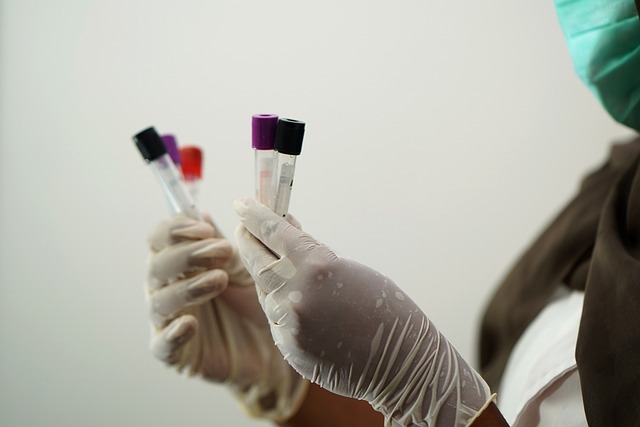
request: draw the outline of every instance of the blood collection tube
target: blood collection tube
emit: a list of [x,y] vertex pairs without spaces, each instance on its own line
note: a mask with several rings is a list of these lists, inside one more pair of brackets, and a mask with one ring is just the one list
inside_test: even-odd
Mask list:
[[162,141],[166,148],[169,155],[177,167],[180,168],[181,161],[179,148],[175,136],[172,134],[162,134],[161,137]]
[[194,200],[197,200],[200,188],[200,184],[202,180],[203,151],[200,147],[191,145],[193,146],[185,146],[180,148],[181,166],[182,175],[184,183]]
[[283,216],[287,215],[291,194],[294,178],[296,157],[301,153],[305,127],[305,123],[297,120],[289,119],[279,119],[278,123],[274,148],[276,152],[276,165],[273,183],[275,194],[274,193],[273,211],[277,214]]
[[133,139],[141,154],[144,159],[149,165],[157,178],[168,201],[174,213],[181,213],[198,220],[202,219],[193,199],[184,184],[179,173],[164,144],[161,138],[153,127],[149,127],[134,136]]
[[274,149],[275,140],[278,121],[278,116],[271,114],[257,114],[252,116],[252,148],[254,149],[255,177],[255,199],[273,209],[273,179],[275,154]]

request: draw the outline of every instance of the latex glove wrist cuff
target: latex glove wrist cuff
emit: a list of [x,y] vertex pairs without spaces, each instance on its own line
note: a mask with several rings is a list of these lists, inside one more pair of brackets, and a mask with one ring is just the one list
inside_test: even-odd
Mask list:
[[474,417],[469,420],[466,427],[471,427],[471,426],[482,413],[488,408],[490,404],[495,403],[496,401],[497,394],[493,393],[483,407],[478,411]]
[[[422,337],[410,340],[396,338],[398,342],[410,343],[408,347],[396,349],[398,354],[402,354],[401,365],[396,374],[383,383],[385,387],[375,393],[375,399],[368,398],[374,408],[385,415],[385,425],[396,427],[423,426],[446,427],[468,427],[494,398],[481,376],[477,374],[428,320],[424,317],[424,322],[421,326]],[[398,366],[392,362],[389,366]],[[387,376],[385,371],[381,377]]]
[[310,383],[302,378],[295,374],[295,377],[291,376],[289,381],[284,381],[279,384],[254,384],[243,390],[236,387],[231,388],[233,393],[236,397],[244,411],[251,417],[267,420],[278,423],[288,420],[297,413],[305,399]]

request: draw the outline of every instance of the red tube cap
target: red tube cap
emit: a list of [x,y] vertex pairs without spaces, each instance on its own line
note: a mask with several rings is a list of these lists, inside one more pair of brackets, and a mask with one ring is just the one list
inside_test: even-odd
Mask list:
[[203,152],[198,146],[185,146],[180,148],[181,165],[180,165],[183,176],[186,180],[200,180],[202,177],[202,162]]

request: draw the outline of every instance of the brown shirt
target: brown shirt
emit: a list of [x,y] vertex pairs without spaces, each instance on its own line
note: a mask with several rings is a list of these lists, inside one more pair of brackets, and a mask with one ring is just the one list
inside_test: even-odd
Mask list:
[[496,390],[512,348],[527,326],[545,306],[556,289],[561,285],[585,291],[585,298],[578,339],[576,355],[587,419],[591,427],[640,425],[640,138],[624,144],[614,145],[607,163],[584,179],[578,193],[524,254],[497,290],[487,309],[481,328],[480,354],[481,372],[492,388]]

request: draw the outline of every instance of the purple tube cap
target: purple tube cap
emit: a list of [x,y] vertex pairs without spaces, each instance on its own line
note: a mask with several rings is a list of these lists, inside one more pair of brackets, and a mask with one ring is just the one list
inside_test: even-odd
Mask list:
[[273,114],[256,114],[252,116],[252,148],[259,150],[272,150],[274,147],[278,122],[278,116]]
[[163,134],[161,138],[166,148],[168,153],[173,161],[175,165],[180,165],[181,161],[180,154],[177,142],[175,136],[171,134]]

